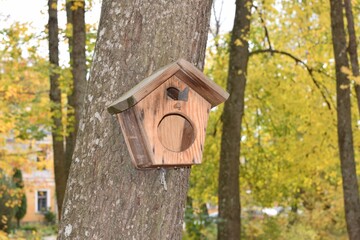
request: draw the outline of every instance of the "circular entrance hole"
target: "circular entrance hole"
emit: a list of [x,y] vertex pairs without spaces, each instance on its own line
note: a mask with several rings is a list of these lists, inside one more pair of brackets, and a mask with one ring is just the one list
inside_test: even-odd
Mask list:
[[176,152],[181,152],[187,149],[191,146],[195,139],[195,131],[191,123],[184,117],[180,115],[176,114],[170,114],[163,117],[158,126],[158,136],[161,143],[165,148],[171,151]]

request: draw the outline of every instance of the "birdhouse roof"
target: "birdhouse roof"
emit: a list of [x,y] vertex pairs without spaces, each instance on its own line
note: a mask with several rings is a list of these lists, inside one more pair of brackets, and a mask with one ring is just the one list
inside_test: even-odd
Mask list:
[[122,112],[136,104],[166,81],[172,76],[175,75],[182,81],[195,91],[210,103],[212,107],[213,107],[223,102],[228,98],[229,94],[207,77],[198,69],[190,63],[184,59],[180,59],[162,68],[150,76],[139,83],[115,101],[108,106],[108,111],[113,114]]

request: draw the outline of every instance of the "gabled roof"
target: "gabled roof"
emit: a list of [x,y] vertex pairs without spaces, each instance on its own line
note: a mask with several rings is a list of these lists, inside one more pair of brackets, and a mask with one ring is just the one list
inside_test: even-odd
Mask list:
[[195,91],[210,103],[212,107],[213,107],[223,102],[228,98],[229,94],[211,80],[206,77],[203,73],[190,63],[184,59],[180,59],[175,62],[168,65],[162,68],[150,76],[139,83],[134,87],[108,106],[108,111],[113,114],[120,113],[133,106],[162,84],[172,76],[175,75],[182,81]]

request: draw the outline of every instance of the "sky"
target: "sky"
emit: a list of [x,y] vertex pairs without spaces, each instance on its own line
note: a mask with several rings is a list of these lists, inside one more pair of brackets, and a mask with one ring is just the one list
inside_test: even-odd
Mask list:
[[[43,31],[48,20],[47,13],[47,0],[0,0],[0,29],[8,27],[12,23],[16,21],[22,23],[30,23],[33,31],[39,34]],[[235,13],[235,0],[214,0],[215,4],[215,11],[218,15],[220,13],[221,5],[223,5],[221,13],[221,17],[220,24],[221,22],[220,32],[222,33],[231,31],[233,25],[233,21]],[[86,13],[86,23],[98,24],[100,17],[101,0],[93,0],[93,6],[92,10]],[[66,24],[66,18],[65,11],[61,11],[58,16],[59,22],[59,27],[64,29]],[[63,59],[63,64],[67,64],[67,46],[60,46],[60,60]],[[214,26],[214,12],[212,8],[212,16],[210,26]],[[47,46],[44,46],[44,49],[39,51],[47,52]],[[59,2],[64,4],[65,0]]]
[[[23,23],[31,23],[31,26],[36,30],[42,31],[47,23],[48,19],[47,14],[47,0],[0,0],[0,19],[2,20],[8,18],[6,22],[2,21],[0,23],[0,27],[5,27],[10,23],[17,21]],[[94,4],[94,9],[86,14],[86,21],[89,23],[98,23],[100,16],[100,0],[93,0]],[[59,27],[65,26],[66,22],[66,18],[65,11],[59,12]],[[59,3],[66,1],[64,0],[63,1],[59,1]]]
[[[1,21],[0,24],[1,27],[6,27],[6,24],[15,21],[32,23],[32,27],[41,29],[46,25],[47,21],[47,0],[0,0],[0,15],[2,21],[4,17],[9,17],[8,23]],[[221,16],[221,20],[222,26],[221,25],[222,32],[227,32],[231,30],[233,23],[234,14],[235,6],[235,0],[215,0],[216,13],[219,13],[221,5],[223,4],[223,8]],[[92,23],[97,23],[100,17],[100,0],[93,0],[94,4],[93,10],[87,13],[86,17],[87,22]],[[65,25],[65,15],[64,13],[59,16],[59,25]],[[214,22],[212,18],[212,23]]]

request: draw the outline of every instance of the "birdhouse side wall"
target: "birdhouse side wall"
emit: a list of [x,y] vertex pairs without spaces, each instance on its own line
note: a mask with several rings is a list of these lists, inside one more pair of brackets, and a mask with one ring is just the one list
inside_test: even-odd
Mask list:
[[146,137],[142,133],[141,129],[143,125],[139,124],[139,123],[133,108],[130,108],[116,115],[119,121],[122,132],[133,163],[137,168],[149,167],[153,165],[152,157],[149,153],[147,148]]

